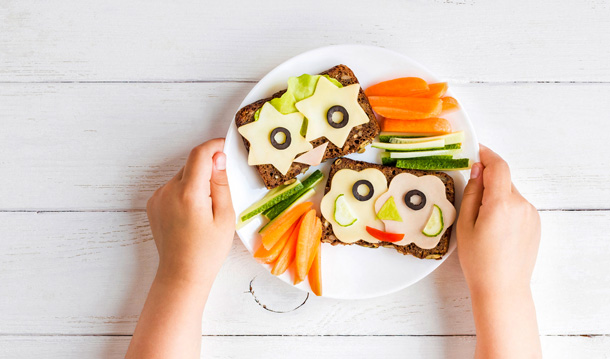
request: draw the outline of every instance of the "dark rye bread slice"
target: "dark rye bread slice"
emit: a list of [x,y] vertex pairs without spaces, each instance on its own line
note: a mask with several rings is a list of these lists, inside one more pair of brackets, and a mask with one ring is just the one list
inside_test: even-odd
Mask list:
[[[368,123],[354,127],[351,131],[343,147],[339,148],[323,137],[311,141],[314,148],[328,141],[329,143],[322,161],[338,157],[359,151],[363,151],[365,146],[370,143],[375,136],[379,133],[380,129],[379,125],[364,91],[361,89],[357,100],[370,119]],[[285,176],[280,173],[273,165],[269,164],[255,166],[264,182],[266,188],[271,189],[288,181],[294,178],[299,174],[304,173],[309,167],[308,165],[294,162]],[[235,116],[235,122],[237,127],[253,122],[255,112],[267,102],[284,94],[287,90],[282,90],[267,98],[259,100],[240,109]],[[335,79],[345,86],[359,83],[351,69],[344,65],[337,65],[330,69],[321,73],[321,75],[327,75]],[[249,151],[250,144],[246,139],[242,137],[245,147]]]
[[[389,166],[385,166],[366,162],[352,160],[347,158],[339,158],[332,164],[326,185],[325,193],[329,193],[332,179],[335,173],[342,169],[350,169],[360,171],[369,168],[375,168],[380,170],[385,176],[389,184],[392,178],[401,173],[409,173],[417,176],[432,175],[439,177],[445,185],[447,199],[453,204],[455,199],[454,184],[453,178],[445,173],[441,172],[403,169]],[[365,247],[376,248],[380,246],[394,248],[399,252],[403,254],[410,254],[418,258],[425,259],[441,259],[448,251],[452,227],[451,225],[444,233],[436,247],[431,249],[422,249],[412,243],[405,246],[401,246],[388,242],[382,242],[375,244],[369,243],[363,240],[352,243]],[[337,239],[333,232],[332,225],[327,220],[323,218],[323,225],[324,231],[321,241],[325,243],[329,243],[333,245],[349,245],[349,243],[344,243]]]

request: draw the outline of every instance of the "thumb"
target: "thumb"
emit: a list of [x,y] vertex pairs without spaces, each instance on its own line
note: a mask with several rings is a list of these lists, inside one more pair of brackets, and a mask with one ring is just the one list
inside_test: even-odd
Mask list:
[[461,205],[459,221],[462,226],[473,227],[478,215],[480,207],[482,203],[483,191],[483,167],[481,163],[475,163],[471,169],[471,177],[466,187],[465,188]]
[[[214,164],[210,181],[210,194],[212,201],[212,207],[214,219],[224,222],[230,222],[233,226],[235,216],[232,204],[227,175],[226,170],[226,155],[222,152],[216,152],[213,157],[213,162]],[[230,223],[224,223],[228,225]]]

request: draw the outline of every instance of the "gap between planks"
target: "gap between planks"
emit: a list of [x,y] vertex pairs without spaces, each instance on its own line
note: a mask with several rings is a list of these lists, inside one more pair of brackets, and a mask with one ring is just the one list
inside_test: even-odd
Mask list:
[[[441,338],[448,337],[476,337],[476,334],[427,334],[419,335],[415,334],[407,335],[359,335],[341,334],[323,335],[275,334],[219,334],[211,335],[202,334],[201,337],[310,337],[308,338],[323,337],[413,337],[417,338],[426,337],[437,337]],[[97,334],[93,333],[75,334],[49,333],[2,333],[0,337],[85,337],[132,337],[132,334]],[[539,337],[584,337],[588,338],[599,337],[610,337],[610,334],[549,334],[545,335],[539,335]]]

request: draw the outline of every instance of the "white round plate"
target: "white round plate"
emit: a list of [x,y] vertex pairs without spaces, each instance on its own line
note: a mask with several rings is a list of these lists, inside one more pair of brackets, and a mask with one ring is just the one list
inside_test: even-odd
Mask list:
[[[356,299],[377,297],[398,291],[415,283],[426,276],[443,263],[456,248],[456,233],[454,225],[448,253],[440,260],[424,260],[398,253],[394,249],[384,248],[372,249],[353,245],[349,246],[322,244],[322,296],[340,299]],[[404,55],[382,48],[358,45],[339,45],[324,47],[309,51],[292,58],[278,66],[261,79],[244,99],[239,108],[286,88],[288,77],[304,74],[316,74],[343,63],[352,69],[363,88],[388,79],[410,76],[420,77],[430,83],[442,81],[424,67]],[[227,158],[227,168],[235,213],[241,212],[254,202],[264,196],[267,191],[257,171],[247,164],[247,152],[233,120],[226,138],[225,151]],[[478,161],[478,142],[470,122],[465,112],[460,110],[446,116],[455,131],[464,130],[466,135],[463,145],[463,156]],[[237,232],[249,252],[254,252],[261,243],[257,232],[262,222],[262,218],[256,218]],[[449,173],[455,180],[456,201],[455,206],[459,210],[467,173],[455,171]],[[318,168],[324,172],[325,178],[316,189],[316,195],[312,200],[317,207],[323,194],[331,160],[320,165],[309,169],[308,174]],[[380,163],[379,150],[369,147],[364,154],[350,154],[349,158],[376,163]],[[292,274],[288,271],[278,278],[291,285],[293,281]],[[305,281],[295,286],[305,291],[311,291],[308,283]],[[448,95],[454,96],[449,90]]]

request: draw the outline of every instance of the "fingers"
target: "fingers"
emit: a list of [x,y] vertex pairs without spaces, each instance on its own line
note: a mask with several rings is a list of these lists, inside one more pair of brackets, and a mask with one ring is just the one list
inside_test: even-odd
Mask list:
[[468,227],[472,227],[476,221],[482,201],[483,193],[483,172],[485,171],[481,163],[475,163],[471,169],[471,177],[466,187],[465,188],[460,210],[459,220],[463,225],[467,225]]
[[210,194],[212,201],[212,209],[215,220],[219,220],[229,225],[234,225],[235,219],[234,220],[235,215],[233,210],[226,169],[226,155],[220,151],[213,155],[213,162],[214,164],[210,181]]
[[207,186],[211,177],[213,164],[212,161],[212,156],[217,152],[222,152],[224,145],[224,139],[219,138],[208,141],[194,148],[189,155],[182,176],[182,181],[189,185],[197,186],[202,185]]
[[480,144],[480,154],[481,162],[484,167],[484,180],[483,178],[486,196],[500,196],[510,194],[512,185],[509,165],[497,154],[485,146]]

